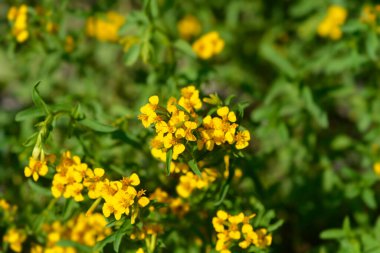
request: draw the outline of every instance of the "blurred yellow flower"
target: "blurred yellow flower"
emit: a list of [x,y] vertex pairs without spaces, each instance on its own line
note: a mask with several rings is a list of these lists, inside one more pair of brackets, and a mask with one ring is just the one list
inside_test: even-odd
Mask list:
[[27,23],[28,17],[27,15],[28,7],[24,4],[18,8],[14,6],[11,7],[8,11],[7,17],[8,21],[10,21],[12,28],[12,35],[16,38],[17,42],[21,43],[25,42],[28,38],[29,37],[29,33],[27,29]]
[[189,39],[198,35],[201,31],[201,25],[198,19],[195,17],[191,15],[187,15],[180,20],[177,25],[177,28],[179,32],[181,37],[188,40]]
[[380,176],[380,162],[376,162],[373,166],[373,170],[376,174]]
[[10,228],[3,237],[3,241],[9,243],[12,250],[16,252],[21,252],[22,250],[22,243],[26,240],[26,236],[25,231],[14,228]]
[[328,37],[334,40],[336,40],[340,39],[342,35],[341,26],[345,23],[347,16],[347,10],[344,8],[340,6],[336,5],[331,5],[328,10],[326,16],[324,19],[319,25],[317,29],[318,34],[322,37]]
[[204,35],[196,41],[194,42],[192,46],[193,50],[200,58],[205,60],[210,58],[215,55],[219,54],[223,49],[225,44],[223,39],[220,38],[219,33],[214,31],[215,32],[210,32]]
[[116,42],[120,40],[120,37],[118,33],[121,27],[125,21],[125,17],[116,12],[110,11],[105,14],[101,16],[97,17],[89,17],[86,24],[86,32],[89,37],[93,37],[101,41]]

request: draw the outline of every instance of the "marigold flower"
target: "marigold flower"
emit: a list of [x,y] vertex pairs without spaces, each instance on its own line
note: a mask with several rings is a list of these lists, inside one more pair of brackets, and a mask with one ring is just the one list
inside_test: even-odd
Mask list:
[[373,171],[378,175],[380,175],[380,162],[376,162],[373,166]]
[[14,228],[10,228],[3,237],[3,241],[9,243],[12,250],[16,252],[21,252],[22,250],[22,244],[26,239],[26,235],[23,230],[21,230]]
[[30,177],[32,176],[34,181],[37,181],[40,175],[41,176],[45,176],[48,172],[48,168],[46,164],[46,160],[43,161],[37,160],[32,157],[30,157],[29,160],[29,165],[25,167],[24,172],[24,173],[26,177]]
[[116,42],[120,40],[119,33],[118,35],[119,30],[125,21],[125,17],[116,12],[110,11],[105,14],[101,16],[97,17],[89,17],[86,24],[86,32],[89,37],[93,37],[101,41]]
[[189,39],[193,37],[198,35],[201,31],[201,25],[198,19],[195,17],[191,15],[188,15],[184,17],[178,22],[177,27],[181,37],[185,39]]
[[23,4],[18,8],[14,6],[9,9],[7,16],[8,20],[11,22],[12,28],[12,33],[15,38],[16,38],[17,42],[21,43],[25,42],[28,38],[29,37],[29,33],[27,29],[27,18],[28,18],[27,14],[28,8],[27,6]]
[[250,139],[250,134],[248,130],[246,130],[238,132],[235,138],[236,138],[236,148],[238,149],[242,149],[248,146]]
[[192,47],[194,52],[201,58],[205,60],[210,58],[213,56],[218,54],[223,50],[224,46],[224,41],[220,38],[219,33],[215,32],[211,32],[204,35],[196,41],[193,43]]
[[317,29],[318,34],[322,37],[329,37],[334,40],[337,40],[341,38],[342,34],[341,28],[340,27],[344,24],[347,17],[347,11],[343,7],[335,5],[331,5],[327,11],[327,15],[324,19],[319,25]]
[[271,245],[272,238],[271,234],[268,234],[266,229],[262,228],[255,230],[249,222],[256,215],[254,214],[246,216],[242,213],[235,215],[231,215],[226,212],[220,209],[212,220],[214,228],[217,233],[217,240],[215,249],[219,252],[229,252],[229,248],[233,246],[236,241],[243,240],[238,243],[240,248],[245,249],[252,245],[261,248],[267,247]]

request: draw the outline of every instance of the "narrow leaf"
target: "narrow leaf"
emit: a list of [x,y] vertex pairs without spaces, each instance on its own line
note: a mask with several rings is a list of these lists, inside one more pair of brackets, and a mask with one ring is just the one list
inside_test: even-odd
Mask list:
[[201,177],[201,173],[198,167],[197,163],[195,159],[193,159],[189,161],[188,164],[191,169],[194,173],[200,177]]
[[166,169],[167,175],[170,175],[170,167],[172,160],[173,150],[172,148],[167,152],[166,157]]
[[117,128],[97,122],[97,121],[86,118],[77,122],[95,131],[100,132],[108,133],[113,132],[117,130]]
[[37,89],[40,83],[39,81],[34,87],[33,90],[32,95],[32,99],[36,107],[40,108],[44,110],[45,114],[49,114],[50,112],[50,110],[46,104],[43,100],[38,91],[38,89]]

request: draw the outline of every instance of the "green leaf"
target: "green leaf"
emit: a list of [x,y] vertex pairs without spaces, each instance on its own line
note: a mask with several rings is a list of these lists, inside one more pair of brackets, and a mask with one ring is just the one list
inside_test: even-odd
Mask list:
[[93,252],[91,248],[80,243],[68,240],[61,240],[57,242],[57,246],[66,247],[73,247],[79,250],[81,251],[79,252],[84,252],[84,253],[88,252],[89,253]]
[[244,112],[245,108],[246,108],[251,104],[248,102],[240,102],[242,103],[238,103],[237,108],[238,113],[241,118],[244,116]]
[[310,113],[314,119],[318,124],[320,127],[325,128],[328,126],[328,121],[326,113],[322,111],[319,107],[315,102],[310,88],[306,86],[302,89],[302,94],[304,103],[306,108]]
[[175,104],[175,105],[179,110],[184,111],[187,115],[191,116],[191,115],[185,108],[178,104]]
[[268,227],[268,232],[272,232],[276,230],[283,225],[284,221],[285,220],[278,220],[277,222],[269,226]]
[[82,120],[77,121],[79,122],[78,123],[95,131],[99,132],[108,133],[113,132],[117,130],[118,129],[112,126],[106,125],[90,119],[86,118]]
[[134,64],[137,60],[140,54],[140,48],[141,48],[140,44],[133,44],[125,54],[124,57],[124,61],[127,66],[130,66]]
[[196,55],[191,46],[187,41],[183,40],[178,40],[174,42],[174,48],[178,49],[177,50],[181,51],[187,55],[193,58],[196,58]]
[[222,189],[220,197],[218,201],[214,203],[214,206],[218,206],[223,203],[224,200],[227,194],[230,187],[230,185],[231,184],[227,183],[223,186],[223,189]]
[[115,234],[115,240],[113,242],[113,247],[115,252],[119,252],[119,250],[122,238],[123,238],[125,232],[121,229],[119,229]]
[[367,206],[371,209],[376,209],[377,207],[377,205],[374,192],[371,189],[367,188],[366,190],[365,188],[361,195],[362,199]]
[[237,96],[233,94],[231,95],[230,95],[226,98],[224,103],[226,103],[224,104],[228,106],[231,102],[232,100],[233,99]]
[[150,0],[150,12],[153,18],[157,18],[159,14],[159,12],[158,1],[156,0]]
[[33,191],[34,192],[40,195],[45,196],[51,197],[52,195],[50,189],[45,188],[37,184],[31,180],[28,180],[28,185],[30,186]]
[[189,166],[194,173],[200,177],[201,177],[201,173],[198,167],[197,163],[195,159],[191,159],[188,163]]
[[32,108],[28,108],[17,113],[15,117],[15,121],[20,122],[28,119],[40,117],[45,115],[44,111],[40,108],[36,107],[30,107]]
[[267,60],[277,67],[280,71],[292,78],[294,78],[297,74],[296,70],[292,64],[279,52],[275,49],[273,45],[269,44],[271,43],[267,41],[261,44],[260,48],[260,52],[263,58]]
[[33,90],[32,95],[32,99],[37,108],[43,109],[46,115],[49,114],[50,114],[50,110],[46,104],[43,100],[38,91],[38,89],[37,89],[40,83],[39,81],[34,87]]
[[108,244],[114,241],[116,234],[117,233],[114,233],[108,236],[104,239],[101,241],[97,242],[97,243],[94,248],[94,250],[95,252],[101,250]]
[[37,139],[38,133],[39,132],[37,132],[33,134],[25,141],[24,141],[22,145],[26,147],[29,147],[35,145]]
[[320,238],[323,239],[339,239],[345,237],[345,232],[341,229],[329,229],[324,231],[320,234]]
[[145,41],[142,45],[141,51],[141,55],[142,59],[145,64],[148,63],[149,57],[150,57],[150,53],[153,52],[153,48],[150,42],[148,40],[146,43]]
[[170,166],[172,161],[173,149],[172,147],[171,150],[170,148],[166,155],[166,169],[167,175],[170,175]]
[[378,41],[378,37],[376,33],[377,32],[370,30],[367,36],[366,43],[366,50],[368,55],[371,60],[376,61],[377,61],[378,56],[377,55]]
[[76,210],[78,210],[79,204],[71,198],[69,199],[65,199],[66,201],[65,207],[63,213],[63,220],[66,221],[71,217]]

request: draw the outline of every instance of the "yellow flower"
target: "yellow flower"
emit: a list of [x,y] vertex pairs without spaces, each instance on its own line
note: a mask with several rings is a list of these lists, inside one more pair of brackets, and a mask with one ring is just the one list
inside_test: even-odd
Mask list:
[[6,242],[10,244],[10,248],[14,251],[17,252],[21,252],[22,250],[22,243],[26,240],[26,236],[24,232],[15,228],[10,228],[6,233],[3,238],[4,242]]
[[100,41],[116,42],[120,40],[119,34],[118,33],[120,28],[124,24],[125,20],[124,16],[112,11],[110,11],[98,17],[92,17],[88,18],[86,25],[86,32],[89,37],[94,37]]
[[196,41],[193,43],[192,47],[194,52],[201,58],[205,60],[210,58],[213,56],[218,54],[223,50],[224,46],[224,41],[220,38],[219,33],[215,32],[211,32],[204,35]]
[[28,177],[32,176],[34,181],[37,181],[40,175],[41,176],[45,176],[48,172],[48,168],[46,164],[46,161],[35,160],[33,157],[30,157],[29,160],[29,165],[25,167],[24,172],[25,176]]
[[218,210],[217,215],[217,217],[214,217],[212,220],[213,225],[216,232],[222,232],[226,229],[225,228],[224,224],[226,220],[227,220],[229,215],[225,211],[221,210]]
[[376,162],[373,166],[373,170],[376,174],[380,176],[380,162]]
[[149,103],[140,108],[140,110],[141,114],[138,117],[139,120],[141,120],[145,128],[149,127],[152,124],[158,121],[159,118],[155,112],[155,111],[158,106],[159,99],[158,96],[151,96],[149,99]]
[[131,186],[130,185],[134,186],[138,186],[140,184],[140,180],[138,175],[135,173],[133,173],[129,176],[131,177],[123,177],[122,181],[121,179],[123,189],[125,187]]
[[347,11],[343,7],[335,5],[331,5],[328,10],[327,15],[324,19],[319,25],[317,29],[318,34],[322,37],[329,37],[334,40],[339,40],[342,36],[342,32],[340,27],[344,24],[347,17]]
[[248,130],[246,130],[238,132],[235,138],[236,140],[236,148],[239,149],[243,149],[249,145],[250,138],[250,134]]
[[138,248],[136,252],[137,253],[144,253],[144,250],[142,248]]
[[86,177],[83,182],[83,184],[88,190],[88,194],[89,198],[94,199],[98,199],[101,195],[101,190],[103,186],[102,176],[103,177],[105,172],[104,169],[100,168],[95,168],[94,170],[88,169],[86,171]]
[[[75,201],[83,201],[84,198],[81,192],[84,189],[83,180],[89,172],[88,166],[86,163],[82,163],[79,157],[75,156],[71,157],[71,153],[67,150],[62,156],[60,162],[56,168],[56,173],[53,178],[51,191],[53,196],[56,198],[62,196],[65,198],[74,198]],[[90,187],[89,179],[84,183]]]
[[256,243],[255,241],[255,246],[262,248],[270,246],[272,242],[272,235],[267,233],[267,230],[264,228],[262,228],[256,231],[258,238]]
[[187,15],[178,22],[177,27],[181,37],[185,39],[189,39],[193,37],[198,35],[201,31],[201,25],[198,19],[195,17],[191,15]]
[[71,53],[74,49],[75,48],[74,41],[73,37],[71,35],[67,35],[69,36],[66,36],[65,40],[64,49],[67,53]]
[[361,15],[361,18],[360,18],[363,23],[374,24],[376,21],[376,13],[373,7],[368,5],[367,5],[363,7]]
[[27,15],[28,7],[24,4],[19,7],[20,8],[14,7],[14,6],[9,9],[7,16],[8,20],[11,22],[12,28],[12,33],[14,37],[16,37],[17,42],[21,43],[27,40],[29,36],[29,33],[27,29]]

